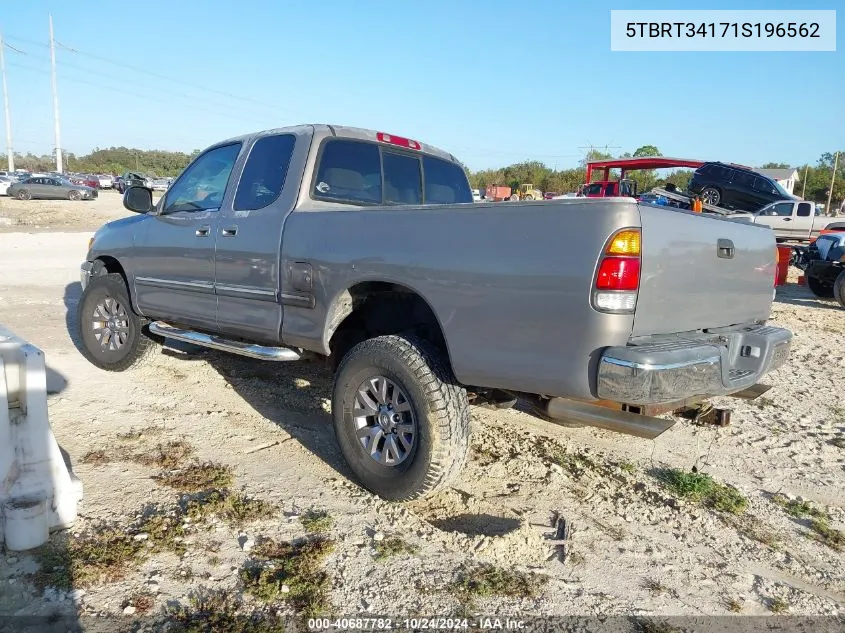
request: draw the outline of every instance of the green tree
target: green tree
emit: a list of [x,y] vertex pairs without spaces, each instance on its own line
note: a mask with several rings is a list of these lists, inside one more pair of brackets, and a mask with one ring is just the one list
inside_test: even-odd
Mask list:
[[645,145],[636,149],[633,154],[633,157],[658,157],[662,155],[658,148],[653,145]]

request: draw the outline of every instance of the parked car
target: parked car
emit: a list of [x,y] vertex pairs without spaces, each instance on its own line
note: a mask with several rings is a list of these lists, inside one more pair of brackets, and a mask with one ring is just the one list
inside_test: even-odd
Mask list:
[[499,205],[472,205],[472,193],[462,165],[453,155],[417,141],[385,133],[338,126],[302,125],[232,138],[202,151],[154,205],[150,189],[133,185],[124,193],[124,207],[142,215],[110,222],[96,231],[81,269],[82,294],[78,304],[78,334],[84,356],[99,368],[121,372],[146,359],[154,341],[184,341],[258,359],[293,362],[309,355],[326,356],[336,367],[331,412],[340,449],[356,478],[368,489],[392,501],[418,498],[448,485],[464,464],[469,446],[469,401],[508,406],[521,399],[540,415],[557,421],[573,421],[645,437],[656,437],[675,422],[654,416],[689,401],[744,391],[787,360],[792,333],[765,323],[771,314],[776,250],[771,230],[639,204],[634,199],[573,199],[539,204],[517,201]]
[[113,187],[113,178],[109,175],[105,174],[101,174],[97,176],[100,189],[109,189]]
[[554,192],[545,192],[543,196],[544,200],[550,200],[555,198],[555,196],[559,195],[558,193]]
[[120,193],[124,193],[126,189],[132,186],[138,186],[151,188],[152,184],[151,179],[144,175],[136,172],[125,172],[119,179],[118,190]]
[[10,185],[14,184],[17,180],[7,176],[0,176],[0,195],[8,195],[7,191]]
[[798,200],[799,198],[790,194],[777,182],[750,169],[718,162],[708,162],[696,169],[690,180],[687,190],[692,194],[701,196],[703,202],[730,210],[740,210],[755,212],[767,204],[782,200]]
[[[94,189],[99,189],[100,185],[99,179],[95,176],[83,174],[70,176],[68,179],[72,184],[81,185]],[[54,178],[58,178],[58,176],[53,176]]]
[[821,235],[812,244],[799,250],[794,260],[795,265],[804,272],[808,288],[817,296],[825,298],[835,298],[840,305],[845,309],[845,230]]
[[86,200],[98,198],[98,189],[72,183],[68,179],[48,177],[33,177],[21,182],[10,185],[7,191],[8,195],[22,200],[37,199],[55,199]]
[[807,241],[819,236],[823,231],[838,230],[845,227],[845,221],[823,216],[817,206],[813,202],[791,200],[774,202],[765,206],[754,214],[740,214],[750,216],[752,222],[771,227],[779,241],[791,240],[802,241]]
[[155,178],[157,179],[152,179],[150,184],[152,189],[155,191],[165,191],[169,188],[171,181],[167,178]]

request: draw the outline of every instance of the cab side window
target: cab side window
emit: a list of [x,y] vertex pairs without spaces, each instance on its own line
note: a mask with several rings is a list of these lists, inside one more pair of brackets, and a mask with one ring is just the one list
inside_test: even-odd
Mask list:
[[802,217],[810,217],[812,214],[812,205],[809,203],[803,202],[798,204],[797,216]]
[[257,210],[268,206],[277,200],[283,188],[293,153],[296,137],[290,134],[262,137],[253,146],[247,159],[235,196],[233,209],[238,210]]
[[241,148],[240,142],[212,149],[198,157],[182,174],[167,192],[162,210],[166,212],[189,211],[199,211],[216,209],[221,206],[229,178]]
[[770,211],[770,215],[784,217],[791,217],[793,209],[793,204],[789,202],[785,203],[779,203],[774,205]]

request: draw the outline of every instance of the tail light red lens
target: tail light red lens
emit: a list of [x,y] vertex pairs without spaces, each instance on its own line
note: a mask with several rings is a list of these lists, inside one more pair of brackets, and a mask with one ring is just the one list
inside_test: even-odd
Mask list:
[[640,273],[640,259],[635,257],[624,257],[610,256],[603,259],[600,265],[596,282],[596,288],[600,290],[608,290],[631,291],[638,289]]

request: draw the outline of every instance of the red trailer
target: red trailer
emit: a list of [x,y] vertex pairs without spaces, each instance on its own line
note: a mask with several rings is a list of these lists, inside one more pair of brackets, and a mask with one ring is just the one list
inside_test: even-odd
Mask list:
[[509,200],[512,193],[512,191],[510,187],[498,185],[489,185],[486,189],[486,196],[487,200],[500,201]]
[[[636,196],[637,192],[635,181],[625,178],[628,171],[662,169],[684,167],[695,169],[703,165],[706,161],[695,159],[686,159],[666,157],[646,157],[622,158],[592,161],[587,163],[585,184],[583,193],[588,197],[599,197]],[[620,169],[620,181],[610,180],[610,169]],[[593,181],[594,172],[598,172],[599,178]],[[748,169],[750,168],[732,163],[725,163]]]

